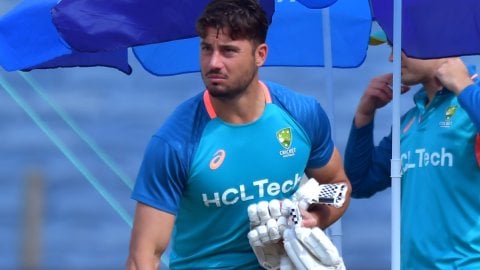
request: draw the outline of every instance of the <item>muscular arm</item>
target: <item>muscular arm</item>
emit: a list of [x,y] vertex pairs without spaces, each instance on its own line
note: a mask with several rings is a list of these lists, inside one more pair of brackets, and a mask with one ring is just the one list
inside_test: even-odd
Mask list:
[[161,211],[157,209],[141,203],[138,203],[136,209],[134,223],[130,242],[129,255],[127,262],[126,269],[131,270],[158,269],[160,263],[160,259],[168,244],[173,227],[175,216],[169,213]]
[[329,226],[339,219],[347,209],[350,199],[351,187],[343,168],[342,161],[337,149],[334,149],[332,156],[327,164],[321,168],[307,169],[306,173],[308,177],[316,179],[320,184],[343,183],[347,183],[348,187],[348,191],[346,195],[346,199],[343,207],[339,208],[323,205],[314,205],[316,206],[307,210],[317,217],[314,219],[310,219],[307,217],[304,221],[304,226],[309,227],[318,226],[323,229]]

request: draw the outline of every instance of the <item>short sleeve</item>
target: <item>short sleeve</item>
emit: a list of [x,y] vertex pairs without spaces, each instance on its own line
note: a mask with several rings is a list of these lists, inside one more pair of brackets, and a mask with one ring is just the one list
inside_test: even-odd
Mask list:
[[147,147],[137,178],[131,197],[132,199],[163,211],[173,214],[177,213],[186,177],[184,162],[181,157],[178,147],[173,146],[157,136],[153,136]]

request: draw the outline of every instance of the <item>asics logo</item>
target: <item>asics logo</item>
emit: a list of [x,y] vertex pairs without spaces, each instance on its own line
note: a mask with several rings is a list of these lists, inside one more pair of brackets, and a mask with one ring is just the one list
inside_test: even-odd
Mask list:
[[209,166],[211,170],[215,170],[219,168],[222,164],[225,158],[226,154],[226,153],[223,149],[219,149],[214,155],[211,161],[210,162]]

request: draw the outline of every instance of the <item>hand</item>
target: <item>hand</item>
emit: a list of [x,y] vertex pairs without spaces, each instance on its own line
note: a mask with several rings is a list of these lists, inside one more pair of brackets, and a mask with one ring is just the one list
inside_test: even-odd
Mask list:
[[[286,253],[282,242],[285,230],[291,230],[295,227],[300,227],[310,230],[309,227],[316,227],[312,230],[319,230],[320,218],[316,213],[311,213],[306,210],[313,206],[324,204],[339,208],[343,206],[348,187],[345,183],[329,184],[324,184],[320,185],[314,178],[310,178],[296,191],[292,198],[281,201],[275,199],[270,201],[261,201],[248,207],[248,215],[250,222],[250,230],[248,234],[249,242],[258,260],[260,265],[266,269],[277,269],[280,267],[286,269],[294,269],[288,265],[293,265]],[[336,268],[324,268],[327,269],[338,269]]]
[[442,85],[457,95],[461,93],[467,86],[473,83],[473,82],[464,63],[460,58],[456,57],[457,58],[447,58],[444,63],[441,64],[436,73],[436,76]]
[[271,270],[278,269],[285,260],[286,254],[281,241],[283,232],[287,226],[287,220],[290,210],[291,201],[285,200],[281,202],[275,199],[268,202],[266,201],[261,201],[257,204],[253,204],[248,207],[248,214],[250,222],[250,230],[248,234],[249,243],[256,256],[259,263],[263,268]]
[[324,270],[344,270],[346,269],[342,259],[337,249],[323,231],[317,227],[312,229],[299,226],[297,226],[286,229],[283,236],[285,250],[292,263],[297,270],[309,269]]
[[[376,110],[383,107],[391,101],[393,97],[392,86],[393,78],[393,74],[389,73],[373,78],[367,87],[361,99],[356,111],[355,118],[355,126],[358,128],[362,127],[368,124],[373,121],[374,115]],[[411,88],[403,85],[401,89],[402,94],[408,91]]]
[[331,206],[335,208],[341,208],[345,202],[348,189],[347,183],[325,184],[319,184],[319,182],[313,178],[310,178],[298,189],[292,197],[292,201],[298,204],[299,213],[302,220],[301,225],[307,227],[321,227],[322,221],[321,219],[325,209],[325,205]]

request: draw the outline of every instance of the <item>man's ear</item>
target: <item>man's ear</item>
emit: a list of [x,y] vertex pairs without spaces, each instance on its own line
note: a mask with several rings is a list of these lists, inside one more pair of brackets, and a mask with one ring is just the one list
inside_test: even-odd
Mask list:
[[264,43],[262,43],[256,48],[255,53],[255,62],[258,67],[262,66],[266,60],[268,52],[268,46]]

